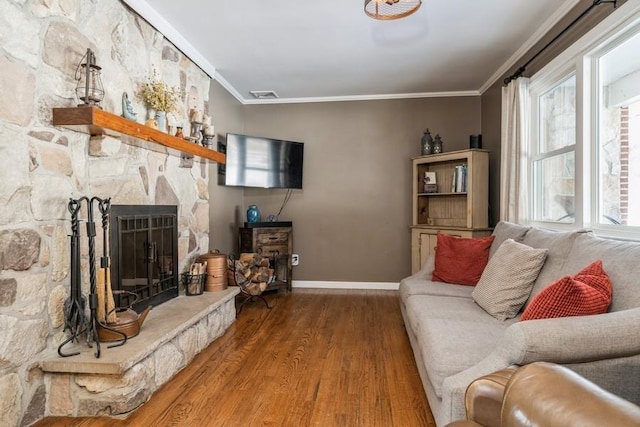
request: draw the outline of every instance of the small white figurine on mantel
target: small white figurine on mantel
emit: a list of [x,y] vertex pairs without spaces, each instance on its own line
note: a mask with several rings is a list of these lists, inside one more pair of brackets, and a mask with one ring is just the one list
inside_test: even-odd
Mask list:
[[137,114],[134,110],[131,102],[129,99],[128,94],[127,92],[123,92],[122,99],[122,108],[123,112],[122,116],[128,120],[137,121]]

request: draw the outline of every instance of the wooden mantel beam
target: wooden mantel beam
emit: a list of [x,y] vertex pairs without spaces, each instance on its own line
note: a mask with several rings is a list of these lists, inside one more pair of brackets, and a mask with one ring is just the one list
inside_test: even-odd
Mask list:
[[226,155],[181,138],[176,137],[152,128],[105,111],[99,108],[90,106],[81,107],[61,108],[53,108],[53,125],[60,126],[73,130],[83,132],[94,136],[109,135],[118,137],[122,135],[127,135],[137,139],[169,148],[183,153],[201,157],[222,164],[226,164]]

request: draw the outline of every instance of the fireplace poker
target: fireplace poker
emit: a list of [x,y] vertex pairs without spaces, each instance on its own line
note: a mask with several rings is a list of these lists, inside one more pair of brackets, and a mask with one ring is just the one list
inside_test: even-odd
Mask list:
[[62,357],[67,357],[79,354],[79,352],[65,353],[61,349],[68,343],[77,340],[81,334],[87,330],[88,320],[85,316],[85,312],[86,300],[82,294],[81,283],[80,261],[79,230],[79,221],[78,216],[81,206],[82,199],[79,200],[71,199],[68,204],[68,209],[71,214],[71,227],[72,233],[70,237],[71,266],[70,277],[70,295],[64,305],[65,325],[64,330],[71,330],[71,337],[61,343],[58,348],[58,354]]
[[127,340],[127,335],[120,331],[109,326],[109,323],[113,323],[117,322],[116,309],[113,299],[113,293],[111,289],[110,267],[108,237],[108,228],[110,205],[110,197],[104,200],[93,196],[92,201],[98,201],[98,208],[101,214],[103,235],[103,253],[100,259],[100,273],[104,282],[105,286],[104,290],[106,303],[105,318],[104,323],[98,318],[98,322],[101,327],[121,336],[123,338],[117,341],[113,344],[107,346],[107,348],[117,347],[125,344]]
[[97,325],[97,319],[96,315],[98,303],[96,288],[96,275],[95,252],[95,239],[96,233],[95,224],[93,216],[93,202],[96,198],[95,197],[91,199],[87,199],[88,217],[86,225],[88,239],[89,257],[89,270],[90,282],[89,305],[91,316],[91,318],[87,335],[87,342],[90,344],[95,341],[96,347],[95,357],[99,358],[101,353],[100,342],[98,338]]

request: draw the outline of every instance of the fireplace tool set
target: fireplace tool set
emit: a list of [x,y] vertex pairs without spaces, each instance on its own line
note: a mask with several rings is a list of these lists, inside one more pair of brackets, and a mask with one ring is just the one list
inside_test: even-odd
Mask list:
[[[116,329],[118,318],[110,282],[108,247],[108,228],[110,205],[110,199],[83,197],[79,199],[70,199],[68,209],[71,214],[71,226],[70,247],[71,252],[70,295],[64,305],[65,326],[63,330],[70,331],[71,336],[59,345],[58,353],[62,358],[77,355],[79,351],[68,353],[63,352],[63,347],[72,342],[79,342],[81,336],[85,335],[88,346],[96,345],[95,357],[99,358],[101,353],[100,342],[100,331],[107,331],[115,338],[110,341],[117,341],[108,348],[125,345],[128,335],[124,332]],[[89,276],[90,283],[88,299],[83,295],[81,283],[81,266],[79,214],[83,203],[86,203],[87,213],[86,229],[88,241],[89,263]],[[100,269],[96,273],[96,253],[95,246],[96,228],[94,220],[94,204],[96,202],[101,215],[103,236],[103,252],[100,258]],[[87,314],[87,300],[89,309]]]

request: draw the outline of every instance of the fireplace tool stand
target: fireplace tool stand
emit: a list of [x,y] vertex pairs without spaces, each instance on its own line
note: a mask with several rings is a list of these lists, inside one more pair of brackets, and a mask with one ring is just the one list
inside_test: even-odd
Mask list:
[[[70,296],[64,306],[65,322],[64,331],[69,330],[72,335],[58,346],[58,354],[62,357],[68,357],[80,354],[80,352],[65,353],[62,348],[69,343],[79,340],[82,335],[86,334],[87,345],[91,347],[95,342],[96,346],[95,357],[100,358],[101,350],[97,329],[98,321],[97,316],[98,298],[96,290],[95,238],[96,233],[93,215],[93,203],[97,201],[102,217],[102,224],[104,236],[104,252],[101,258],[101,265],[106,273],[109,262],[107,247],[107,237],[108,215],[110,204],[110,199],[103,200],[97,197],[90,198],[83,197],[79,199],[70,199],[68,206],[71,216],[71,228],[72,232],[70,246],[71,251]],[[90,290],[88,298],[89,304],[89,318],[86,312],[86,299],[82,293],[81,282],[81,264],[79,223],[78,214],[84,201],[88,211],[86,227],[88,240],[89,256]],[[123,336],[123,340],[108,347],[123,345],[126,341],[126,335],[114,330],[113,332]],[[113,330],[109,326],[100,322],[100,325],[108,329]]]

